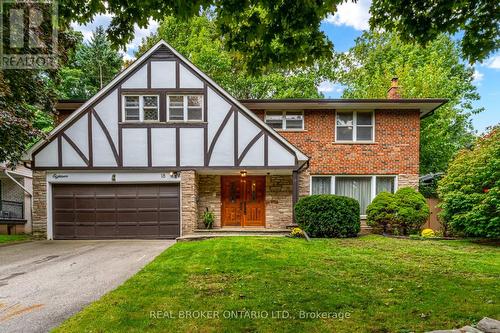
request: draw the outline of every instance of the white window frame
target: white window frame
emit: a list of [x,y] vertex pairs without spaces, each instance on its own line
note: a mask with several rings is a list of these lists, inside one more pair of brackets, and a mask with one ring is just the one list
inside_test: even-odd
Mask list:
[[[137,122],[155,123],[160,121],[160,95],[150,94],[141,95],[137,94],[123,94],[122,97],[122,122],[132,123]],[[126,111],[125,113],[126,105],[126,97],[139,97],[139,120],[126,120]],[[157,119],[155,120],[144,120],[144,97],[156,97],[157,99]]]
[[[267,125],[267,113],[270,112],[277,112],[275,113],[281,112],[282,120],[282,128],[272,128],[278,131],[303,131],[304,129],[304,125],[305,119],[303,110],[266,110],[265,112],[264,121]],[[287,128],[286,125],[286,114],[289,112],[300,112],[302,117],[302,124],[301,128]]]
[[[167,122],[191,122],[189,123],[203,122],[204,120],[204,100],[205,96],[201,94],[192,94],[188,95],[178,94],[168,94],[166,100],[167,118]],[[190,97],[191,96],[200,96],[201,98],[201,112],[202,116],[201,119],[189,120],[188,119],[188,97]],[[183,120],[170,120],[170,97],[183,97]]]
[[[350,110],[335,110],[335,129],[334,142],[343,143],[375,143],[375,110],[362,110],[358,111]],[[337,121],[339,113],[353,113],[353,133],[352,140],[340,140],[337,138],[338,132],[338,126]],[[357,140],[357,113],[371,113],[372,117],[372,125],[358,125],[361,127],[372,127],[372,140]],[[339,127],[347,127],[341,125]]]
[[[370,204],[376,196],[376,181],[377,177],[394,177],[394,192],[398,191],[398,175],[391,174],[387,175],[377,174],[379,175],[311,175],[309,185],[309,194],[312,195],[312,179],[314,178],[327,177],[331,177],[331,184],[330,186],[331,190],[331,194],[336,195],[336,178],[371,178],[371,191]],[[361,219],[366,219],[367,215],[360,215]]]

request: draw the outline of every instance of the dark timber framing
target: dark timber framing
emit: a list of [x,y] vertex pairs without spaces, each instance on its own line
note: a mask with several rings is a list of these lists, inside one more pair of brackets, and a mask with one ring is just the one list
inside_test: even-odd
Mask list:
[[100,117],[94,109],[92,109],[93,115],[96,120],[100,126],[106,137],[114,156],[117,165],[120,165],[120,159],[117,152],[115,145],[107,128]]
[[84,162],[89,166],[89,161],[85,155],[78,147],[74,142],[74,141],[69,138],[65,133],[60,134],[77,153]]
[[[169,168],[180,170],[181,166],[180,155],[180,128],[203,128],[204,161],[203,166],[182,166],[182,169],[234,169],[239,167],[245,156],[259,138],[264,135],[264,166],[255,166],[256,170],[268,168],[268,146],[269,136],[274,137],[278,134],[264,126],[254,117],[248,115],[218,88],[204,78],[190,66],[184,65],[182,60],[176,56],[165,45],[161,45],[147,58],[141,59],[136,67],[116,82],[104,93],[62,127],[55,132],[52,137],[33,152],[33,167],[42,170],[64,169],[71,170],[86,170],[90,169],[103,170],[121,169],[130,170],[165,170]],[[64,167],[62,163],[61,136],[65,129],[74,123],[83,116],[88,116],[88,134],[89,156],[85,161],[88,167]],[[159,94],[159,122],[145,123],[122,121],[123,104],[122,97],[128,94]],[[167,94],[178,94],[182,95],[195,94],[203,96],[203,122],[169,122],[167,118]],[[123,128],[147,128],[148,168],[128,167],[123,167]],[[151,135],[151,128],[175,128],[176,146],[176,166],[152,167]],[[234,128],[234,166],[210,166],[210,162],[216,143],[233,114]],[[106,136],[116,162],[116,166],[94,167],[92,134],[94,133],[93,124],[94,117]],[[231,105],[230,109],[210,143],[208,136],[208,88]],[[152,88],[151,75],[151,61],[166,61],[175,61],[176,75],[176,88]],[[116,91],[118,100],[117,104],[118,138],[116,144],[112,139],[108,129],[94,108],[99,103]],[[35,155],[54,140],[58,140],[58,167],[35,167]],[[238,145],[239,117],[244,117],[262,130],[244,149],[240,154]],[[147,88],[122,88],[122,83],[138,72],[143,66],[147,66]],[[202,88],[180,88],[180,65],[204,83]],[[277,138],[276,141],[290,153],[295,156],[295,166],[272,166],[273,169],[292,169],[297,166],[296,152]],[[82,152],[75,143],[67,140],[65,135],[65,139],[77,152],[79,156]],[[253,167],[244,167],[249,170]]]
[[260,131],[247,145],[244,149],[241,154],[237,160],[237,166],[240,166],[241,163],[248,152],[259,139],[264,135],[264,131]]

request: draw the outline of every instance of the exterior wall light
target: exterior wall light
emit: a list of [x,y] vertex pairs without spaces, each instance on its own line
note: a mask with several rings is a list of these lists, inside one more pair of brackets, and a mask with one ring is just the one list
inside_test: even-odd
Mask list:
[[247,171],[245,170],[244,170],[240,171],[241,178],[242,177],[246,177],[247,175]]

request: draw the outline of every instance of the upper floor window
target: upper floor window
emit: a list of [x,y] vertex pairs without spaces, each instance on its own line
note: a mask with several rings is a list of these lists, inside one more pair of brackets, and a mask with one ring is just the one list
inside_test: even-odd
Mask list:
[[279,130],[304,130],[304,118],[303,111],[267,111],[265,117],[265,122],[273,128]]
[[337,112],[336,117],[336,141],[345,142],[343,141],[352,142],[350,141],[359,142],[372,142],[374,139],[374,112],[359,111],[345,112]]
[[168,121],[203,121],[203,95],[167,95]]
[[124,121],[159,121],[159,97],[156,95],[124,95]]

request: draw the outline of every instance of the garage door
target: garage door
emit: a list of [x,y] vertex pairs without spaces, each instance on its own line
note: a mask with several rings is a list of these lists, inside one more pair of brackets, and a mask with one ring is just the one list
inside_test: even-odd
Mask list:
[[98,185],[54,184],[52,189],[53,197],[53,230],[55,239],[98,239],[121,238],[174,238],[180,236],[179,184],[148,185],[126,184]]

